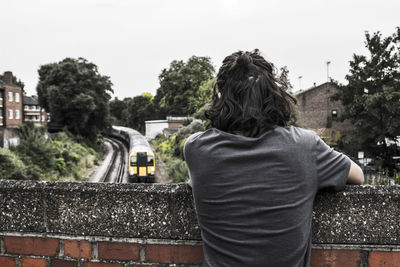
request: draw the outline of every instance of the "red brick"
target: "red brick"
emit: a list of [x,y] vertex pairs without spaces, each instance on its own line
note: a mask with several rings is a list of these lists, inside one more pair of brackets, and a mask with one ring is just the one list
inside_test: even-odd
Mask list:
[[23,258],[21,262],[21,267],[46,267],[46,260],[42,258]]
[[49,238],[43,238],[21,237],[16,237],[6,236],[4,239],[5,248],[6,252],[10,253],[21,254],[28,254],[42,256],[52,256],[56,255],[59,247],[59,242],[57,239]]
[[123,265],[122,264],[110,263],[98,263],[86,262],[81,266],[86,267],[123,267]]
[[99,258],[105,259],[122,260],[139,260],[139,246],[138,244],[126,243],[115,243],[105,242],[102,242],[98,243],[98,252]]
[[158,267],[155,265],[130,265],[130,267]]
[[201,264],[203,259],[202,246],[198,245],[194,246],[190,245],[146,245],[146,259],[151,262],[170,263],[195,264]]
[[349,267],[360,267],[360,250],[344,250],[336,249],[338,250],[333,250],[313,249],[311,255],[311,267],[340,267],[344,266]]
[[379,251],[373,251],[369,253],[369,257],[368,261],[369,267],[381,266],[388,267],[395,267],[400,266],[400,252],[398,251],[391,251],[387,252]]
[[16,263],[14,258],[8,257],[0,257],[0,266],[3,267],[16,267]]
[[91,257],[91,246],[90,242],[85,241],[69,240],[65,240],[64,243],[64,255],[67,256],[75,258],[85,258],[90,259]]
[[78,265],[78,263],[77,262],[61,260],[57,259],[53,260],[52,259],[51,266],[52,267],[77,267]]

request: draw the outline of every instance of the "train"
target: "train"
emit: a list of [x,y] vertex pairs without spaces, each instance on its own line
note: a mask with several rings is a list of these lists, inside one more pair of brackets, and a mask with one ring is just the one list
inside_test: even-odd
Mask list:
[[142,134],[135,130],[127,127],[117,126],[112,126],[111,136],[119,139],[124,141],[128,148],[128,182],[135,183],[155,183],[155,154],[152,149],[146,138]]

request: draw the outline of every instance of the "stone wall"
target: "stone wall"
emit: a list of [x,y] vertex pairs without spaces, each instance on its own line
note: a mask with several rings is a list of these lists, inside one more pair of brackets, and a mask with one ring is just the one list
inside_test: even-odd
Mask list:
[[[64,183],[2,180],[0,184],[0,266],[81,266],[85,267],[118,266],[122,267],[135,266],[200,266],[202,259],[201,238],[194,211],[190,189],[184,184],[172,185],[150,184],[118,184]],[[400,262],[400,186],[347,186],[345,191],[338,193],[322,192],[317,196],[314,208],[313,223],[313,239],[312,266],[398,266]]]
[[[342,122],[338,121],[338,119],[342,114],[344,108],[340,101],[332,101],[330,98],[337,90],[333,83],[324,83],[296,94],[298,114],[298,125],[315,130],[321,137],[326,137],[323,139],[336,138],[336,136],[331,136],[338,132],[345,133],[352,130],[352,126],[348,121]],[[332,111],[336,111],[336,118],[332,115]],[[326,131],[327,128],[331,130]]]

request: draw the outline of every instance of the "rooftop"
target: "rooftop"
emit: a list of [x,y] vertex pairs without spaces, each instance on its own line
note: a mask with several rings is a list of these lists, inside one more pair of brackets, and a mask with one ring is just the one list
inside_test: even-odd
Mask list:
[[28,96],[24,95],[23,98],[23,103],[26,105],[39,105],[39,100],[38,102],[37,96]]

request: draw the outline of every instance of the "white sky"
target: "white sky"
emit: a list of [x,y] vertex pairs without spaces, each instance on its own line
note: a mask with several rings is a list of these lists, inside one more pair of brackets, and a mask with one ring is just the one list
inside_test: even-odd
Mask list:
[[319,85],[327,80],[326,61],[331,61],[329,69],[331,77],[342,82],[349,69],[348,61],[352,58],[352,53],[365,54],[364,41],[364,32],[381,31],[384,36],[394,33],[396,26],[400,26],[400,0],[373,1],[369,0],[315,0],[299,1],[277,0],[271,1],[241,0],[35,0],[0,0],[0,23],[1,27],[0,44],[0,73],[10,70],[25,83],[27,94],[35,94],[38,77],[37,71],[40,65],[57,62],[67,57],[83,57],[97,65],[101,74],[110,76],[113,83],[114,95],[120,98],[138,95],[147,91],[154,95],[159,85],[158,76],[163,68],[167,68],[172,60],[177,59],[187,60],[191,55],[211,57],[214,66],[218,69],[224,57],[238,50],[252,50],[259,47],[266,59],[271,61],[278,67],[287,66],[290,72],[290,78],[295,90],[299,89],[298,77],[302,76],[301,85],[302,89],[311,87],[315,81]]

